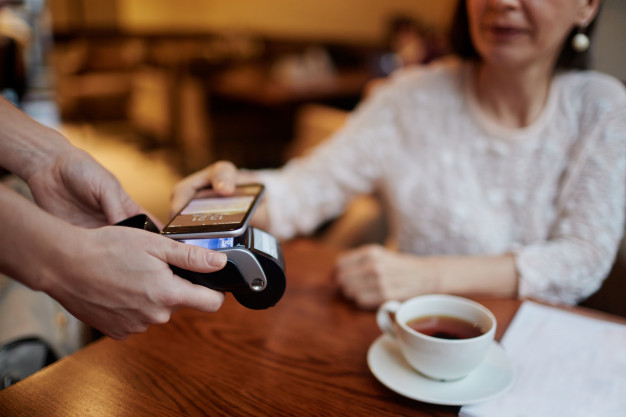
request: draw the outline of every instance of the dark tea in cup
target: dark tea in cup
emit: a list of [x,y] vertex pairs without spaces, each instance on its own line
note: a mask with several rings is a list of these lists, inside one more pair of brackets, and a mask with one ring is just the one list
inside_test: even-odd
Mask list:
[[378,309],[376,318],[379,328],[399,345],[402,354],[410,366],[420,373],[438,381],[453,381],[465,377],[482,363],[493,343],[497,323],[494,314],[479,303],[466,298],[443,294],[428,294],[415,297],[403,302],[392,300],[385,303]]
[[445,339],[467,339],[477,337],[485,333],[487,329],[481,328],[477,323],[473,323],[456,317],[441,315],[433,315],[416,318],[408,321],[407,324],[412,329],[429,336]]

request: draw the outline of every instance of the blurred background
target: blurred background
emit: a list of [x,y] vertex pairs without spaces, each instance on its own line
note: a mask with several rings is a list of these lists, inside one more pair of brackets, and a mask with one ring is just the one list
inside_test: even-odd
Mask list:
[[446,53],[443,37],[450,23],[455,0],[428,1],[420,0],[309,0],[294,2],[290,0],[182,0],[0,0],[1,93],[35,118],[62,131],[75,144],[89,151],[119,177],[129,194],[163,221],[168,219],[169,192],[177,179],[218,159],[227,159],[245,168],[278,167],[289,157],[303,152],[342,124],[347,112],[358,103],[369,80],[383,76],[400,66],[426,62]]
[[[244,168],[280,167],[288,158],[305,152],[342,125],[348,112],[357,105],[373,82],[402,66],[423,64],[447,54],[446,36],[457,0],[109,0],[0,0],[0,93],[41,122],[61,131],[77,146],[85,149],[115,174],[132,197],[164,223],[169,219],[169,198],[173,185],[182,177],[219,159],[227,159]],[[605,0],[591,48],[594,68],[626,81],[626,0]]]

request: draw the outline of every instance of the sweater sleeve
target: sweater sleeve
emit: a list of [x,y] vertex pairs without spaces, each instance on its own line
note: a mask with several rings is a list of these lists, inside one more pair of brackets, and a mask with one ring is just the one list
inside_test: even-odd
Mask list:
[[376,188],[397,135],[397,129],[394,122],[394,93],[383,87],[369,100],[361,104],[348,120],[345,126],[316,148],[307,156],[293,159],[285,166],[278,170],[257,171],[256,175],[266,186],[266,203],[268,207],[269,219],[268,230],[280,239],[287,239],[297,235],[310,233],[322,223],[341,214],[352,198],[360,194],[370,193]]
[[626,106],[623,99],[619,106],[601,118],[595,119],[585,141],[573,150],[569,166],[564,175],[556,203],[558,216],[546,241],[525,246],[516,252],[516,262],[520,278],[519,293],[521,297],[532,297],[548,301],[574,304],[589,296],[599,288],[610,270],[624,229],[626,182]]

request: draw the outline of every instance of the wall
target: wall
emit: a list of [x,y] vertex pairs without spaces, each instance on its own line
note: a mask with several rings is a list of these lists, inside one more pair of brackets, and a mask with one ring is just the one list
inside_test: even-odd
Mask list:
[[115,27],[126,30],[146,32],[161,31],[192,32],[209,32],[229,30],[245,30],[271,36],[287,36],[293,38],[314,38],[346,41],[373,42],[379,41],[384,35],[386,18],[399,12],[420,18],[428,25],[444,29],[449,26],[452,10],[457,0],[50,0],[56,28],[63,29],[73,26],[72,20],[80,16],[92,27],[98,28]]
[[84,28],[95,29],[111,29],[116,27],[118,23],[117,3],[124,0],[47,0],[48,6],[52,15],[52,21],[54,32],[67,32]]
[[608,73],[626,82],[626,23],[626,0],[605,0],[600,14],[594,37],[591,52],[592,50],[593,67],[598,70]]
[[[381,40],[385,31],[385,18],[397,12],[403,12],[421,19],[429,25],[445,31],[449,26],[452,12],[457,0],[48,0],[54,16],[54,27],[62,31],[85,26],[92,28],[118,28],[134,31],[151,31],[210,32],[228,30],[250,30],[261,34],[305,38],[314,38],[366,42],[375,42]],[[604,4],[592,47],[593,67],[626,81],[626,0],[603,0]]]

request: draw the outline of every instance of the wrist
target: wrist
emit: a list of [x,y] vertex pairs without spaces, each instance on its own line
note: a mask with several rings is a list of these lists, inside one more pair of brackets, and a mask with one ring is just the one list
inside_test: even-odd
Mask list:
[[518,280],[514,257],[511,253],[494,256],[443,256],[429,258],[432,265],[433,273],[437,278],[439,292],[460,295],[484,295],[508,297],[516,296]]
[[386,272],[383,284],[383,292],[386,299],[392,299],[401,300],[420,295],[437,293],[441,292],[440,281],[440,275],[438,261],[436,257],[424,257],[391,251],[387,257],[388,261],[384,268]]
[[445,264],[445,257],[435,256],[421,257],[421,262],[423,263],[423,267],[427,274],[431,279],[431,293],[451,293],[450,276],[446,271]]
[[25,142],[16,161],[22,161],[15,169],[11,171],[27,182],[35,173],[43,171],[51,171],[61,158],[65,158],[75,152],[83,152],[72,146],[66,138],[58,132],[46,128],[46,130],[40,138]]
[[52,165],[58,157],[74,148],[62,134],[35,121],[7,101],[0,98],[0,125],[2,129],[0,133],[0,165],[26,181],[37,171],[43,167]]
[[33,290],[46,292],[50,288],[54,286],[60,275],[58,272],[73,261],[74,257],[69,246],[68,234],[74,235],[73,230],[77,228],[47,213],[25,198],[10,190],[3,187],[0,191],[0,211],[6,223],[6,230],[0,237],[0,247],[4,253],[0,261],[0,270]]

